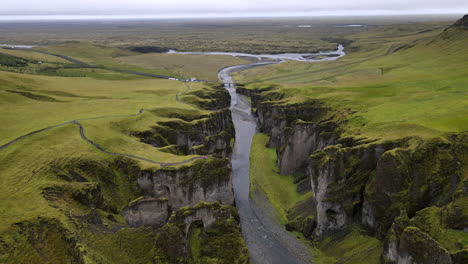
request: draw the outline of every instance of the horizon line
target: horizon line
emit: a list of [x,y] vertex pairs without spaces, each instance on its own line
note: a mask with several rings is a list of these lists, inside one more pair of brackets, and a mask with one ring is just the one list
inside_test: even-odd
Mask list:
[[409,15],[435,15],[433,16],[444,15],[450,16],[461,15],[468,13],[457,10],[446,10],[442,11],[438,10],[419,10],[421,11],[409,10],[392,11],[386,10],[351,11],[339,10],[334,11],[299,12],[269,13],[245,13],[241,14],[237,13],[208,13],[192,15],[188,14],[178,14],[156,15],[141,14],[113,15],[61,15],[57,14],[45,15],[0,15],[0,21],[35,21],[39,20],[52,21],[93,20],[143,20],[176,19],[211,19],[222,18],[226,19],[233,18],[251,18],[302,17],[348,17],[371,16],[386,16]]

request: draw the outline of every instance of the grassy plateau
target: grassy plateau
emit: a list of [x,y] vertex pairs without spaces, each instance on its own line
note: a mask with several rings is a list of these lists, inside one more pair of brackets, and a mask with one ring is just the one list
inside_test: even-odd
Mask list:
[[[464,27],[450,26],[452,22],[427,22],[423,23],[387,25],[344,37],[347,43],[345,48],[346,56],[335,61],[312,63],[289,61],[280,64],[246,70],[235,74],[235,80],[264,99],[261,103],[288,108],[314,101],[323,104],[330,110],[324,120],[335,120],[339,125],[339,136],[366,142],[382,143],[408,139],[429,140],[439,139],[443,141],[451,134],[465,135],[468,130],[468,60],[468,30]],[[282,148],[268,149],[269,136],[258,133],[254,138],[251,154],[251,189],[253,194],[261,190],[276,210],[280,223],[287,222],[286,230],[316,217],[315,211],[307,212],[305,204],[314,204],[310,199],[313,193],[301,194],[295,181],[301,175],[280,175],[278,167],[277,154]],[[371,236],[357,224],[351,224],[342,230],[319,239],[311,239],[315,263],[382,263],[383,241]],[[425,216],[412,218],[410,223],[422,229],[450,252],[467,250],[466,233],[445,227],[438,218],[445,207],[429,207],[416,213]],[[462,167],[459,189],[467,179],[466,165],[468,160],[465,152],[458,162]],[[468,212],[465,193],[454,199],[465,216]],[[345,174],[353,173],[351,168],[345,168],[343,177],[352,177]],[[346,151],[348,147],[336,144],[338,150]],[[354,188],[350,185],[340,187],[344,190]],[[410,143],[409,149],[416,147],[417,143]],[[430,221],[433,227],[426,226]]]

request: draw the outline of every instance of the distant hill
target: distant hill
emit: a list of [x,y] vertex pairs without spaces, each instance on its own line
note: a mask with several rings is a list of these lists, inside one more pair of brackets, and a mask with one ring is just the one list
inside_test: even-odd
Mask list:
[[467,30],[468,30],[468,15],[464,15],[464,16],[452,25],[451,28],[457,27],[455,28],[461,28]]

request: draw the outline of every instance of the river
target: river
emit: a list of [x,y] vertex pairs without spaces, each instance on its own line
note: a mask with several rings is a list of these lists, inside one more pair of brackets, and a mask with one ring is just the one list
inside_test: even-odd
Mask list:
[[[312,259],[306,247],[296,238],[279,225],[251,201],[249,196],[250,180],[250,150],[253,137],[257,132],[257,121],[251,110],[249,99],[237,93],[230,74],[251,68],[265,66],[282,63],[285,58],[301,61],[318,61],[333,60],[345,55],[341,44],[338,50],[333,52],[324,52],[312,54],[286,54],[254,55],[248,54],[249,56],[258,58],[259,62],[250,64],[227,67],[219,71],[218,77],[230,94],[231,98],[231,111],[236,133],[235,144],[232,160],[232,175],[236,204],[240,217],[243,236],[249,250],[252,263],[288,264],[301,264],[312,263]],[[311,59],[312,57],[326,55],[337,55],[318,59]],[[227,55],[224,54],[215,53],[215,55]],[[266,57],[271,60],[264,61]],[[236,56],[246,56],[242,54]]]

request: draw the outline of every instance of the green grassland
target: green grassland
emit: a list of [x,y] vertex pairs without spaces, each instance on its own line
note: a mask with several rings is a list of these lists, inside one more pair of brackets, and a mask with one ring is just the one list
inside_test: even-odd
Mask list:
[[[107,150],[119,153],[127,153],[161,162],[176,162],[185,160],[191,157],[174,155],[140,142],[138,138],[132,136],[132,132],[144,130],[160,121],[171,120],[165,115],[160,115],[158,110],[167,108],[173,111],[192,112],[197,116],[207,112],[176,101],[176,94],[187,90],[183,83],[174,81],[144,78],[137,80],[100,80],[93,78],[72,78],[19,74],[0,71],[1,86],[0,91],[0,119],[2,123],[0,131],[0,144],[2,145],[18,137],[36,130],[73,120],[99,117],[103,118],[80,121],[86,132],[86,136]],[[54,163],[65,164],[71,159],[98,160],[113,160],[114,157],[103,154],[80,138],[79,128],[73,124],[68,125],[33,135],[18,142],[1,151],[0,155],[2,176],[2,204],[7,206],[2,208],[2,230],[11,224],[11,221],[17,222],[35,215],[49,215],[42,210],[52,210],[41,196],[41,186],[47,186],[46,175],[31,176],[35,172]],[[201,84],[195,84],[192,91],[207,89]],[[153,167],[157,165],[141,161],[141,167]],[[141,115],[128,117],[124,116],[137,114],[140,109],[146,109]],[[24,94],[10,92],[16,91]],[[12,201],[11,207],[8,201]]]
[[91,66],[80,65],[72,63],[64,59],[58,57],[25,50],[6,49],[4,48],[0,50],[0,70],[18,73],[38,75],[72,77],[89,77],[108,80],[119,79],[125,79],[129,80],[140,79],[143,77],[130,74],[120,73]]
[[157,53],[153,53],[151,54],[146,54],[122,57],[117,58],[117,60],[125,64],[138,66],[146,68],[167,69],[167,70],[185,78],[195,77],[198,79],[216,82],[218,81],[217,73],[219,69],[229,66],[249,63],[249,61],[235,57],[226,56],[200,55],[163,54]]
[[263,192],[278,213],[279,220],[281,224],[285,224],[287,221],[288,210],[298,202],[306,199],[311,196],[311,192],[300,194],[296,191],[296,185],[293,177],[286,175],[280,175],[278,167],[276,163],[276,151],[266,147],[269,139],[267,135],[263,134],[256,134],[253,139],[250,157],[250,169],[251,193],[254,193],[258,191]]
[[[157,108],[172,107],[178,104],[180,109],[199,111],[190,106],[177,102],[175,98],[176,94],[185,91],[186,87],[180,82],[154,79],[126,80],[99,80],[92,78],[74,78],[39,76],[0,72],[4,84],[1,89],[1,112],[3,125],[0,131],[2,145],[18,137],[33,131],[72,120],[111,116],[125,116],[135,114],[142,108],[148,110],[138,117],[106,118],[80,121],[85,127],[88,136],[106,149],[116,152],[131,152],[153,160],[162,161],[174,159],[182,160],[184,158],[158,151],[149,145],[140,143],[138,139],[131,136],[131,132],[146,129],[157,122],[168,118],[156,116],[151,109]],[[33,99],[10,91],[26,92],[38,96]]]
[[350,37],[353,43],[346,48],[348,55],[336,61],[317,63],[287,62],[283,64],[249,70],[238,74],[235,80],[248,83],[248,88],[255,89],[272,86],[287,95],[284,103],[303,102],[307,100],[318,100],[326,103],[336,110],[343,112],[349,121],[345,134],[357,135],[374,139],[393,139],[409,136],[432,137],[447,132],[459,132],[468,130],[468,109],[466,105],[468,93],[466,87],[468,83],[468,62],[463,59],[467,54],[468,32],[462,29],[450,29],[440,35],[443,30],[440,25],[430,24],[411,26],[402,31],[403,26],[387,26]]
[[219,69],[233,65],[249,63],[248,61],[238,58],[227,56],[203,56],[155,53],[147,54],[142,54],[125,49],[119,48],[114,48],[98,45],[87,42],[70,42],[61,45],[39,48],[41,50],[69,56],[90,64],[110,68],[124,70],[129,70],[162,75],[179,78],[183,78],[187,79],[193,77],[203,80],[218,82],[217,73]]
[[[340,131],[342,135],[374,141],[388,141],[411,137],[426,139],[442,136],[451,132],[466,132],[468,128],[468,62],[464,59],[468,54],[468,30],[461,28],[445,28],[452,23],[428,23],[385,26],[346,37],[349,42],[346,48],[347,55],[335,61],[312,63],[289,61],[281,64],[247,70],[235,74],[235,81],[246,84],[246,88],[254,90],[263,89],[263,95],[282,93],[284,97],[271,103],[284,105],[315,101],[323,102],[331,108],[331,117],[343,123]],[[261,189],[277,211],[281,220],[287,219],[286,229],[314,217],[304,210],[302,204],[309,203],[309,208],[313,202],[297,193],[293,177],[278,174],[275,150],[266,148],[268,137],[262,134],[254,136],[251,155],[251,192]],[[356,225],[352,226],[311,243],[315,263],[380,263],[383,247],[382,241],[367,234]],[[439,218],[441,208],[430,207],[418,212],[411,223],[429,234],[448,250],[466,247],[466,236],[460,232],[443,227]],[[457,202],[458,206],[466,208],[466,199],[460,198]]]
[[[0,263],[73,263],[73,257],[83,255],[87,263],[151,263],[155,255],[155,235],[153,229],[137,228],[128,228],[120,212],[128,203],[141,195],[135,186],[135,169],[158,169],[159,165],[139,160],[113,156],[103,153],[80,137],[80,129],[76,124],[70,123],[25,138],[0,151],[0,198],[2,202],[0,209],[0,243],[5,246],[0,251]],[[24,51],[1,49],[0,54],[7,58],[1,62],[14,66],[0,68],[0,145],[37,130],[78,119],[87,137],[108,151],[118,153],[125,153],[159,162],[180,162],[196,156],[180,156],[141,142],[135,135],[162,121],[176,120],[175,116],[197,117],[211,112],[182,102],[195,103],[208,100],[198,97],[216,88],[200,83],[191,83],[189,91],[183,82],[137,76],[100,69],[84,74],[66,76],[60,72],[45,74],[38,69],[37,61],[47,64],[59,65],[61,70],[71,64],[53,56]],[[101,47],[98,51],[91,49],[79,58],[88,57],[90,63],[99,62],[111,53],[104,53],[96,60],[90,59],[106,48]],[[83,50],[87,49],[87,44],[79,43]],[[74,68],[71,72],[87,70],[80,68]],[[20,66],[11,64],[12,57]],[[74,174],[79,180],[70,179]],[[141,109],[145,110],[137,115]]]

